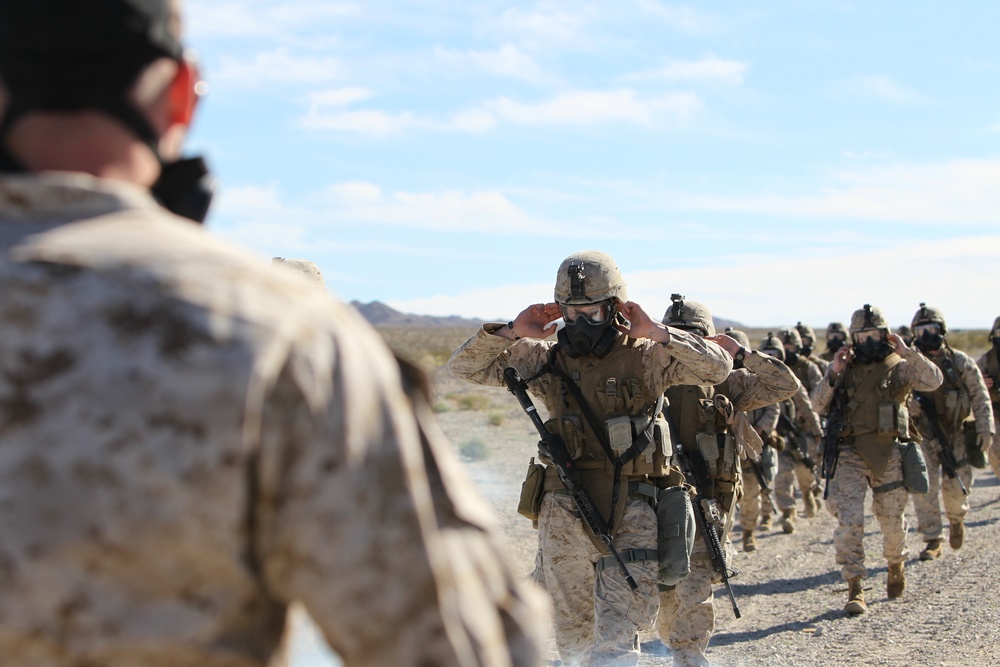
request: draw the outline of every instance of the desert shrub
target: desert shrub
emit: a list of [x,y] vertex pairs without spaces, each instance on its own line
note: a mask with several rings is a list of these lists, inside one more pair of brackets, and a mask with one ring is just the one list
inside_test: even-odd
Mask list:
[[468,393],[459,395],[456,400],[461,410],[482,410],[490,406],[490,400],[488,396],[482,394],[472,393]]
[[499,426],[503,424],[505,417],[503,413],[493,412],[488,415],[488,421],[490,425],[495,426]]
[[460,456],[467,461],[482,461],[488,458],[489,454],[489,447],[484,441],[478,438],[473,438],[459,445],[458,451]]
[[433,411],[436,413],[445,413],[451,411],[451,407],[446,403],[441,400],[433,405]]

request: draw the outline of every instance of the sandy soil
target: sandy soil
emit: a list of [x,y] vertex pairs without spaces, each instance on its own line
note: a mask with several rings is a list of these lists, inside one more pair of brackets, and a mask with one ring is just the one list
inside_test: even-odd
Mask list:
[[[853,619],[843,615],[847,589],[834,562],[832,533],[836,521],[824,510],[817,518],[807,519],[800,513],[797,532],[787,536],[779,530],[758,535],[758,551],[738,554],[735,565],[740,573],[733,583],[743,617],[736,620],[721,586],[715,597],[717,626],[708,654],[715,666],[779,665],[841,665],[920,666],[1000,665],[1000,526],[1000,483],[989,470],[978,471],[971,494],[966,543],[960,551],[947,550],[940,560],[922,563],[915,558],[923,547],[911,509],[906,594],[891,602],[885,595],[886,571],[877,524],[869,510],[865,543],[869,573],[866,583],[869,613]],[[515,512],[518,492],[537,438],[530,422],[507,391],[470,385],[439,371],[433,375],[436,395],[444,411],[438,413],[442,426],[458,448],[475,439],[487,444],[488,458],[463,464],[496,512],[503,543],[517,571],[526,575],[532,570],[537,536],[530,523]],[[654,633],[643,633],[641,666],[670,666],[669,653]],[[479,410],[460,410],[458,397],[471,393],[488,398],[489,407]],[[733,533],[732,541],[740,548],[739,531]],[[550,648],[550,664],[555,664],[556,653]]]

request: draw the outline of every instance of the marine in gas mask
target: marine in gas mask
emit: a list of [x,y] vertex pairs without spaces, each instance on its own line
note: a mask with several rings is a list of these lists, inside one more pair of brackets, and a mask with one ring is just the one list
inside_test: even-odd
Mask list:
[[848,335],[844,325],[840,322],[831,322],[827,328],[826,335],[827,345],[826,350],[820,356],[822,360],[829,362],[833,361],[834,355],[847,343]]

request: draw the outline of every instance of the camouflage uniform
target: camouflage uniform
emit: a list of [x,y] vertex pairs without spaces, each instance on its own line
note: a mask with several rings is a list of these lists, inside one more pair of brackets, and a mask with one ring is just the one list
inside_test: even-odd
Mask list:
[[926,542],[942,539],[941,503],[943,498],[944,511],[951,525],[963,523],[969,509],[968,496],[963,493],[957,480],[943,473],[938,453],[940,447],[947,446],[953,451],[956,464],[956,475],[971,492],[973,473],[966,451],[966,441],[962,423],[971,413],[975,418],[976,431],[980,433],[995,432],[994,417],[989,395],[980,371],[971,357],[963,352],[943,346],[938,355],[929,354],[928,358],[941,370],[944,378],[943,384],[926,398],[935,403],[939,424],[948,439],[947,443],[941,443],[926,420],[927,414],[920,415],[919,406],[911,400],[914,418],[919,433],[929,478],[929,491],[925,494],[913,494],[913,501],[918,519],[918,530]]
[[[983,375],[992,379],[993,386],[989,389],[989,393],[994,417],[994,434],[1000,434],[1000,339],[997,339],[995,333],[990,334],[992,345],[990,350],[979,358],[977,364]],[[1000,478],[1000,437],[995,436],[988,454],[989,462],[996,478]],[[997,317],[993,325],[993,332],[1000,330],[1000,317]]]
[[[670,648],[675,667],[709,665],[705,654],[714,630],[715,619],[711,585],[721,583],[721,576],[713,571],[709,553],[699,527],[691,562],[691,573],[675,586],[660,592],[660,610],[657,623],[660,639]],[[679,436],[686,449],[692,449],[696,437],[684,423],[692,423],[685,415],[690,409],[697,409],[701,399],[710,394],[728,397],[737,413],[765,408],[788,396],[798,388],[798,383],[783,363],[754,351],[745,355],[743,369],[734,370],[725,381],[708,392],[705,387],[677,387],[668,391],[672,421],[678,426]],[[726,481],[713,480],[724,517],[723,545],[727,564],[732,564],[733,550],[728,537],[741,491],[739,480],[735,489]]]
[[[762,505],[767,515],[772,512],[769,492],[762,487],[754,469],[755,464],[766,484],[773,490],[774,472],[767,469],[759,463],[745,458],[742,463],[743,483],[743,496],[739,503],[740,524],[745,533],[755,530],[761,515]],[[778,454],[769,443],[779,436],[775,433],[780,415],[779,405],[777,403],[747,412],[747,416],[752,426],[761,436],[766,450],[771,450],[768,456],[777,458]]]
[[538,600],[506,567],[490,530],[485,506],[465,481],[433,421],[419,373],[402,373],[375,333],[357,314],[297,277],[220,242],[196,225],[167,213],[144,190],[123,182],[58,173],[0,178],[0,323],[0,426],[0,652],[6,663],[29,667],[56,665],[262,667],[276,658],[290,602],[301,601],[346,665],[534,665],[542,644]]
[[[647,500],[631,493],[620,520],[616,521],[615,546],[621,552],[647,555],[627,564],[640,589],[632,593],[618,570],[607,559],[578,517],[570,499],[563,494],[551,465],[546,473],[546,490],[538,516],[540,572],[536,573],[553,600],[556,643],[563,665],[635,665],[638,661],[637,630],[651,626],[656,614],[657,541],[655,512]],[[682,331],[671,329],[669,344],[622,336],[616,344],[627,349],[613,353],[642,368],[641,386],[634,390],[653,400],[673,384],[720,381],[731,368],[729,357],[721,348]],[[533,378],[549,360],[554,343],[526,337],[515,342],[491,333],[506,325],[487,324],[453,353],[447,367],[458,377],[483,385],[504,386],[503,371],[509,366],[515,367],[523,378]],[[557,412],[561,381],[554,374],[546,373],[528,382],[529,389],[543,404],[551,415]],[[577,459],[583,472],[605,477],[607,461]],[[556,363],[567,363],[562,351],[556,355]]]
[[[778,458],[779,468],[774,484],[774,491],[777,508],[786,516],[786,521],[794,522],[796,503],[793,487],[797,483],[807,509],[807,514],[811,516],[815,514],[815,493],[818,484],[815,472],[803,460],[801,451],[797,451],[790,434],[785,431],[785,445]],[[783,401],[781,407],[786,419],[791,415],[790,421],[800,436],[805,438],[808,453],[813,463],[819,460],[817,443],[822,436],[821,422],[811,403],[804,387],[800,383],[798,389],[792,397]]]
[[[909,495],[902,485],[901,456],[894,436],[877,436],[872,426],[861,421],[879,401],[885,401],[896,406],[897,412],[904,409],[906,398],[911,390],[931,391],[941,383],[941,372],[916,350],[906,349],[901,358],[893,352],[883,364],[896,363],[873,391],[862,397],[863,403],[852,409],[850,404],[845,413],[845,425],[841,435],[836,473],[830,484],[829,509],[839,523],[834,533],[835,556],[845,581],[860,580],[866,576],[865,555],[863,544],[865,499],[868,488],[889,487],[886,491],[873,491],[872,508],[883,534],[883,555],[890,565],[904,563],[908,555],[905,542],[906,522],[903,512]],[[846,400],[850,401],[865,377],[880,370],[880,364],[865,365],[853,361],[840,376],[836,375],[832,363],[810,397],[818,413],[826,414],[834,398],[835,387],[842,383],[847,387]]]

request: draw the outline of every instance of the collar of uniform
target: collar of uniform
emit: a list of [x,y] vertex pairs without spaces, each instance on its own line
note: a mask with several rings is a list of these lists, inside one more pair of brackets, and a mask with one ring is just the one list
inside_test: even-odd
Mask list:
[[104,215],[130,209],[147,209],[159,207],[149,191],[135,184],[124,181],[98,178],[86,174],[67,172],[46,172],[27,174],[12,174],[0,176],[0,222],[52,222],[69,216],[76,220]]

